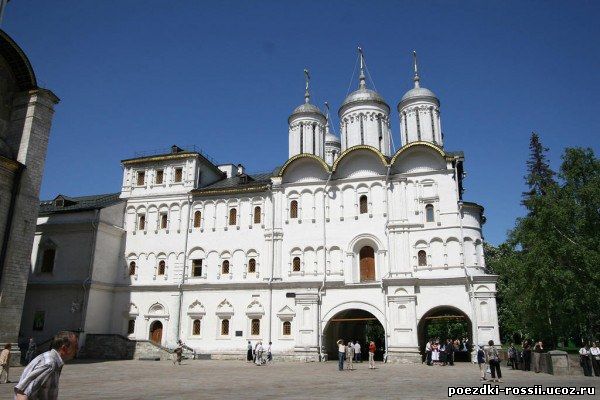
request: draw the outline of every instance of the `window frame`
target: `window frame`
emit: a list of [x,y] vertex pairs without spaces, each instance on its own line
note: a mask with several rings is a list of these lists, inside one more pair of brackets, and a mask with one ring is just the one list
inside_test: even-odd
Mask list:
[[194,211],[193,222],[193,228],[201,228],[202,216],[202,211],[200,210],[196,210]]
[[[261,335],[261,326],[260,328],[261,323],[261,319],[259,318],[251,318],[250,323],[250,335],[254,337],[257,337]],[[256,326],[257,330],[254,330]]]
[[250,273],[256,273],[256,259],[253,257],[251,257],[248,261],[248,265],[247,272]]
[[[425,267],[428,265],[427,262],[427,254],[426,250],[422,249],[419,249],[417,253],[417,266],[420,267]],[[422,265],[422,259],[424,262]],[[421,257],[423,254],[423,259]]]
[[[287,320],[286,320],[282,322],[282,336],[285,337],[291,337],[292,335],[292,326],[291,321]],[[286,326],[288,327],[288,331],[286,334]]]
[[137,230],[142,231],[146,231],[147,227],[146,214],[144,213],[140,214],[137,214],[137,221],[138,223]]
[[[228,259],[224,260],[223,260],[221,264],[221,275],[227,275],[231,273],[231,267],[230,263]],[[227,272],[223,272],[225,271],[225,265],[227,268]]]
[[[301,256],[294,256],[292,259],[292,272],[301,272],[302,268],[302,261],[300,257]],[[297,270],[296,267],[296,260],[298,261],[297,266]]]
[[[359,214],[369,214],[368,198],[367,194],[361,194],[359,197]],[[363,207],[364,205],[364,209]]]
[[262,210],[261,206],[254,206],[253,217],[253,224],[261,224],[262,222]]
[[183,167],[176,167],[174,168],[173,181],[175,183],[182,183],[183,181]]
[[136,320],[137,319],[129,317],[127,323],[127,334],[128,336],[136,334],[135,333]]
[[135,276],[137,272],[137,265],[135,261],[133,260],[131,260],[128,265],[128,276]]
[[433,204],[429,203],[425,206],[425,222],[430,223],[435,222],[435,208]]
[[[193,317],[191,326],[192,326],[191,332],[191,336],[195,338],[197,338],[201,337],[202,333],[202,325],[201,318],[194,318]],[[198,325],[197,334],[196,332],[196,323],[198,323]]]
[[228,226],[236,226],[237,224],[237,208],[235,207],[231,207],[228,212]]
[[[202,277],[203,275],[203,259],[193,259],[192,262],[192,269],[191,267],[192,273],[192,277],[196,278],[198,277]],[[200,274],[196,274],[196,269],[199,268],[200,270]],[[196,265],[196,262],[199,262],[199,265]]]
[[[48,247],[43,249],[41,256],[40,263],[39,273],[44,274],[53,274],[56,261],[56,248]],[[48,252],[53,252],[51,260],[45,256]],[[46,260],[50,260],[47,262],[50,264],[46,264]]]
[[289,214],[289,218],[292,219],[298,219],[299,209],[299,205],[298,200],[294,199],[290,201]]
[[[155,184],[157,185],[161,185],[165,183],[164,176],[164,169],[157,169],[155,175]],[[160,182],[159,179],[159,175],[160,177]]]
[[168,230],[169,226],[169,219],[168,212],[160,212],[160,216],[159,229],[162,230]]
[[[144,170],[137,170],[136,173],[136,186],[141,187],[147,186],[146,185],[146,171]],[[141,184],[140,182],[141,180]]]
[[[231,333],[231,327],[230,318],[221,318],[221,320],[219,326],[219,336],[224,337],[229,337]],[[224,328],[225,324],[227,326],[227,330],[224,334]]]
[[165,260],[160,260],[157,266],[157,276],[162,276],[166,275],[166,268],[167,268]]

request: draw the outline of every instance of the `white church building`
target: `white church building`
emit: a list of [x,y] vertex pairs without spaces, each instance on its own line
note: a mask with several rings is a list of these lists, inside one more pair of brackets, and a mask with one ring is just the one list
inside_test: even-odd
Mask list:
[[[311,103],[307,79],[305,101],[289,115],[289,160],[269,174],[248,174],[242,165],[216,165],[201,153],[173,147],[173,151],[122,160],[123,178],[120,196],[110,199],[106,227],[96,225],[102,251],[110,262],[94,261],[77,264],[86,269],[84,290],[76,301],[66,300],[71,313],[83,312],[81,328],[85,334],[117,333],[133,340],[149,340],[171,349],[179,338],[196,351],[218,357],[242,357],[249,341],[271,343],[275,356],[316,360],[324,353],[336,354],[336,339],[364,341],[366,326],[380,326],[379,351],[390,361],[418,361],[426,339],[425,325],[433,319],[451,316],[467,322],[472,343],[500,342],[496,306],[496,276],[486,274],[482,242],[483,206],[462,200],[464,154],[444,149],[439,100],[433,92],[421,86],[415,60],[414,86],[401,97],[395,113],[377,92],[367,87],[362,56],[358,88],[347,96],[339,108],[339,138],[330,129],[328,114]],[[59,237],[65,229],[48,229],[49,223],[64,224],[76,216],[78,198],[58,197],[59,205],[49,201],[38,220],[38,232],[32,258],[34,288],[28,290],[22,332],[27,336],[35,322],[40,329],[40,309],[50,304],[52,283],[68,281],[76,252],[61,251],[61,244],[73,239]],[[400,119],[400,150],[392,152],[391,117]]]

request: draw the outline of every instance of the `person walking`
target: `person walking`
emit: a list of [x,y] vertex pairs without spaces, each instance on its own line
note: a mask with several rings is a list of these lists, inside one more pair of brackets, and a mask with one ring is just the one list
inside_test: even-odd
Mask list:
[[35,340],[31,337],[29,339],[28,348],[26,352],[25,359],[26,364],[27,364],[36,357],[37,347]]
[[183,357],[183,343],[179,339],[177,342],[177,346],[174,350],[174,354],[173,365],[177,364],[180,365]]
[[590,353],[589,347],[586,343],[579,351],[580,357],[580,366],[582,366],[584,373],[585,376],[592,376],[591,366]]
[[500,366],[500,361],[498,351],[494,345],[494,341],[490,340],[488,343],[489,346],[486,352],[486,358],[490,368],[492,380],[494,382],[504,382],[500,379],[502,378]]
[[433,365],[432,364],[432,340],[430,340],[426,343],[425,350],[425,356],[426,364],[429,366]]
[[477,363],[480,371],[481,381],[485,381],[486,379],[485,377],[487,368],[485,358],[485,353],[483,349],[483,346],[479,346],[477,353]]
[[267,348],[267,363],[272,363],[273,359],[272,354],[272,342],[269,342]]
[[541,355],[543,352],[543,344],[541,340],[537,342],[536,342],[534,346],[533,353],[533,360],[535,374],[541,372],[541,366],[540,368],[541,359]]
[[344,343],[341,339],[337,341],[338,349],[338,367],[339,371],[343,371],[344,360],[346,349],[344,345]]
[[354,354],[354,347],[352,341],[349,341],[347,346],[346,347],[346,365],[347,365],[346,369],[350,370],[354,370],[353,364]]
[[250,340],[248,340],[247,347],[247,362],[252,362],[253,360],[253,347]]
[[255,361],[256,365],[262,365],[263,361],[262,359],[263,355],[264,347],[263,349],[262,343],[263,342],[259,341],[255,349]]
[[369,346],[369,368],[371,369],[375,369],[374,354],[375,356],[376,347],[375,343],[372,341],[370,341]]
[[590,355],[595,376],[600,376],[600,348],[598,347],[596,342],[592,342],[594,343],[590,349]]
[[358,340],[356,340],[354,345],[355,359],[356,362],[362,362],[361,346]]
[[10,352],[11,348],[11,343],[6,343],[3,349],[0,353],[0,384],[5,383],[10,383],[9,376],[10,360],[11,356]]
[[78,339],[74,332],[66,331],[61,331],[54,337],[50,350],[41,354],[33,359],[24,370],[19,381],[15,387],[15,400],[30,400],[34,399],[55,400],[58,398],[59,382],[61,372],[65,362],[75,357],[78,349]]
[[524,371],[530,371],[531,369],[531,345],[528,339],[523,344],[523,355]]

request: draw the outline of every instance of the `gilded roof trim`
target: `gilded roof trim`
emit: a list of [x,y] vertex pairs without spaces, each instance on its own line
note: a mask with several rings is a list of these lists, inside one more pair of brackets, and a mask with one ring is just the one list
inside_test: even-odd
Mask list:
[[347,155],[356,151],[363,150],[367,150],[372,152],[377,155],[380,160],[384,166],[388,167],[390,165],[386,156],[382,152],[375,148],[371,146],[367,145],[357,145],[343,151],[340,155],[335,161],[332,167],[332,171],[336,171],[338,165]]
[[227,188],[207,190],[197,189],[190,192],[193,196],[206,196],[224,194],[248,193],[251,192],[259,192],[267,190],[269,187],[268,183],[263,185],[246,187],[241,187]]
[[307,153],[303,153],[294,156],[287,160],[285,164],[281,168],[277,176],[282,178],[284,174],[288,167],[296,161],[300,159],[306,158],[315,160],[328,174],[332,171],[329,166],[323,159],[312,154]]
[[395,154],[392,158],[390,164],[393,165],[400,156],[405,152],[411,148],[416,147],[426,147],[432,149],[445,159],[449,158],[444,151],[439,147],[429,142],[421,141],[416,141],[411,143],[400,148]]

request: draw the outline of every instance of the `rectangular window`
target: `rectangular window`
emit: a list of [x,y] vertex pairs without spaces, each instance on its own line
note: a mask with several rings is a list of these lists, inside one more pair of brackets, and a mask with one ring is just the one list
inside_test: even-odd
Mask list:
[[138,171],[137,174],[137,185],[140,186],[144,186],[145,184],[145,172],[143,171]]
[[128,328],[127,333],[130,335],[134,333],[135,329],[135,319],[132,319],[128,320]]
[[164,171],[162,170],[157,170],[156,172],[156,176],[155,183],[158,184],[162,184],[164,179]]
[[228,336],[229,334],[229,320],[227,319],[223,319],[221,322],[221,335],[224,336]]
[[251,334],[255,336],[258,335],[260,335],[260,320],[258,319],[252,319],[251,324]]
[[166,213],[162,213],[160,216],[160,228],[163,229],[167,229],[168,223],[168,216]]
[[146,222],[145,215],[140,215],[139,217],[138,230],[142,230],[142,231],[146,229]]
[[53,271],[54,264],[55,258],[55,249],[45,249],[43,255],[41,269],[42,274],[43,273],[52,273]]
[[197,259],[192,261],[192,274],[194,277],[198,277],[202,276],[202,261],[201,259]]
[[183,174],[183,169],[181,168],[176,168],[175,170],[175,174],[174,181],[177,182],[182,182]]
[[33,322],[33,330],[36,331],[43,331],[45,322],[45,312],[43,311],[37,311],[34,313]]

